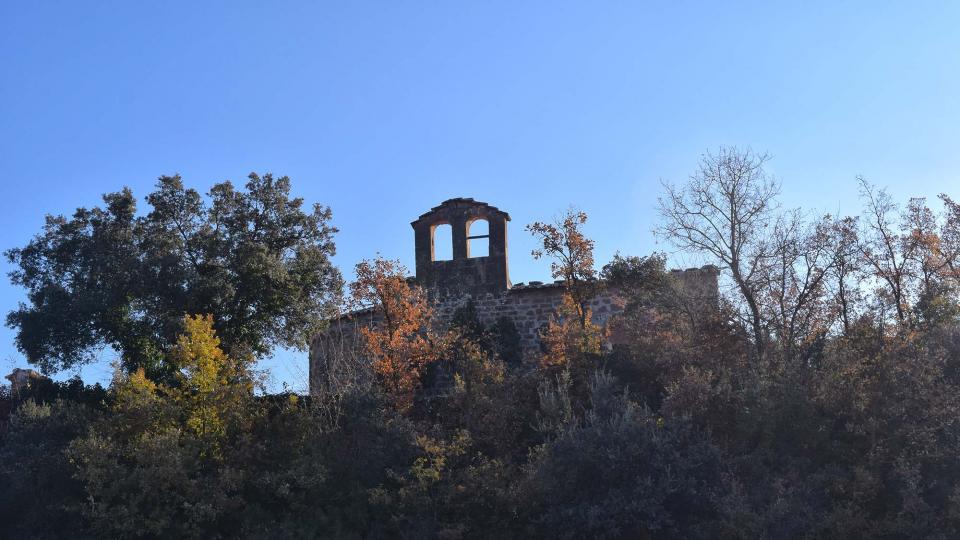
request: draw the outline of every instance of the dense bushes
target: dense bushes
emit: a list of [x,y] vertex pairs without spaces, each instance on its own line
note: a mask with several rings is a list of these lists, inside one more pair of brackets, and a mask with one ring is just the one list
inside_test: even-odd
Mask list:
[[2,509],[5,535],[24,538],[56,538],[82,534],[86,527],[81,513],[86,497],[84,483],[75,477],[76,468],[66,453],[72,441],[82,437],[97,416],[97,412],[89,406],[59,399],[49,403],[39,403],[29,399],[24,401],[10,417],[0,449],[0,509]]
[[[609,375],[597,371],[590,385],[590,405],[582,416],[571,415],[556,427],[556,431],[546,444],[536,448],[524,470],[522,511],[529,519],[529,528],[540,536],[555,538],[633,538],[653,535],[688,538],[715,537],[720,523],[720,502],[730,493],[719,450],[705,433],[683,418],[665,419],[644,406],[634,403]],[[555,392],[566,392],[568,388],[562,385]]]
[[[750,347],[705,347],[695,341],[670,340],[654,362],[648,340],[623,345],[603,354],[583,381],[575,370],[504,365],[490,339],[487,348],[461,337],[443,360],[459,382],[439,393],[426,387],[413,408],[401,413],[380,391],[348,392],[322,402],[291,396],[255,397],[239,372],[201,388],[198,370],[172,388],[135,374],[118,377],[108,394],[92,388],[22,397],[7,422],[0,448],[1,509],[8,533],[28,537],[428,537],[787,538],[950,537],[960,533],[960,436],[957,367],[960,329],[953,323],[876,346],[870,331],[830,340],[818,365],[753,364],[740,358]],[[701,336],[737,340],[735,333],[705,331]]]
[[[568,287],[566,302],[543,331],[545,350],[521,353],[516,329],[508,319],[484,326],[469,303],[448,322],[435,320],[426,295],[411,286],[402,267],[383,260],[360,265],[352,297],[386,322],[362,333],[369,363],[359,385],[346,385],[318,397],[256,394],[257,378],[243,347],[228,355],[219,344],[214,316],[185,317],[177,341],[165,345],[160,377],[141,369],[119,370],[109,389],[45,382],[0,399],[0,514],[6,535],[15,537],[398,538],[956,538],[960,534],[960,207],[946,196],[940,218],[914,199],[897,222],[889,198],[863,183],[870,225],[828,217],[809,228],[796,216],[763,215],[741,247],[755,266],[714,254],[727,272],[744,272],[717,304],[690,301],[665,269],[663,256],[617,257],[598,274],[592,269],[592,244],[579,230],[587,216],[574,212],[555,224],[532,227]],[[764,180],[748,157],[725,154],[710,157],[692,192],[670,191],[675,235],[701,223],[696,205],[724,195],[734,203],[776,194],[772,184],[727,183],[730,174],[747,183]],[[602,287],[615,287],[624,301],[621,315],[603,329],[590,319],[588,298]],[[760,214],[776,206],[764,199],[751,207]]]

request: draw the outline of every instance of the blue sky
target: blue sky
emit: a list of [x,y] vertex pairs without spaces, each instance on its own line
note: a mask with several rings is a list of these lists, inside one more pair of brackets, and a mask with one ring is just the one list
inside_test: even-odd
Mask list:
[[[576,204],[591,216],[587,231],[597,240],[597,261],[606,262],[616,250],[638,255],[662,248],[651,235],[661,180],[681,181],[694,170],[699,153],[723,145],[747,146],[772,154],[769,170],[783,181],[783,204],[819,211],[857,213],[855,176],[860,173],[904,200],[910,196],[960,195],[960,4],[953,2],[798,2],[794,3],[616,2],[33,2],[9,0],[0,4],[0,183],[0,248],[24,245],[41,227],[45,213],[67,213],[127,184],[142,198],[161,174],[181,173],[187,183],[202,190],[226,178],[240,183],[251,170],[290,176],[297,195],[331,206],[339,229],[337,263],[348,276],[356,261],[379,253],[413,265],[413,234],[408,222],[445,198],[464,196],[489,202],[510,213],[511,278],[516,282],[548,278],[548,263],[529,258],[532,243],[522,226]],[[284,382],[305,390],[306,353],[283,352],[262,364],[272,370],[274,388]],[[8,328],[0,330],[0,370],[25,365]],[[0,286],[0,309],[8,312],[24,295],[4,281]],[[109,352],[102,363],[83,370],[86,380],[107,380]]]

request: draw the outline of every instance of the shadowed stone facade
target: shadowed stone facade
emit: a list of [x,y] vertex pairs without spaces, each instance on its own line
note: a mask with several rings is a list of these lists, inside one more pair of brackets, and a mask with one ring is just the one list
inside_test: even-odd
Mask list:
[[[537,355],[540,350],[539,334],[562,302],[563,282],[542,283],[538,282],[511,284],[508,269],[507,234],[508,214],[488,204],[467,198],[457,198],[445,201],[411,223],[414,230],[416,259],[415,282],[425,288],[435,307],[435,312],[440,323],[448,322],[456,310],[473,300],[478,319],[489,326],[502,317],[509,317],[516,326],[525,355]],[[359,327],[377,323],[370,309],[344,315],[331,322],[330,328],[313,339],[310,351],[310,392],[315,395],[362,382],[365,360],[359,350]],[[718,306],[718,269],[712,265],[701,268],[671,271],[680,294],[703,306]],[[594,322],[602,326],[623,307],[615,291],[607,290],[591,302]],[[452,260],[436,260],[435,230],[441,225],[451,225],[453,256]],[[483,256],[471,256],[471,242],[480,238],[488,239],[488,253]],[[482,236],[470,236],[471,223],[486,219],[489,233]]]
[[38,382],[49,379],[33,369],[28,369],[14,368],[12,372],[4,378],[10,381],[11,387],[11,392],[14,396],[18,396],[22,390],[35,386]]

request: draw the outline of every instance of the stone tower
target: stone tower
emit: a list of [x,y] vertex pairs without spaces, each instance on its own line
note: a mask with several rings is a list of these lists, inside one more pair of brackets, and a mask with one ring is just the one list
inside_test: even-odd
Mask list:
[[[507,223],[510,219],[508,214],[491,205],[468,198],[457,198],[444,201],[411,223],[415,234],[416,280],[437,298],[488,293],[499,294],[510,288],[507,257]],[[450,225],[452,240],[452,260],[438,260],[435,242],[437,227]],[[485,221],[487,226],[484,231],[481,221]]]

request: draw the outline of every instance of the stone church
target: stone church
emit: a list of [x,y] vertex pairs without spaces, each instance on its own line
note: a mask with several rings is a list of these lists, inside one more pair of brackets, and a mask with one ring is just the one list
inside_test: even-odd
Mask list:
[[[434,304],[435,312],[441,321],[449,320],[457,309],[472,300],[478,317],[487,326],[504,317],[511,319],[516,327],[524,354],[536,354],[540,349],[539,334],[562,302],[563,281],[547,283],[537,281],[513,284],[509,276],[507,231],[510,215],[489,204],[468,198],[448,199],[411,222],[414,231],[416,271],[413,281],[423,287]],[[315,336],[311,343],[309,363],[311,395],[317,395],[349,383],[358,375],[365,360],[359,350],[358,327],[375,323],[370,309],[344,315],[332,321],[329,329]],[[680,290],[696,299],[697,303],[716,306],[718,301],[718,268],[710,266],[671,271]],[[591,304],[594,322],[602,327],[619,311],[622,304],[615,291],[605,290]],[[452,244],[452,257],[445,261],[440,255],[438,230],[448,226]]]

